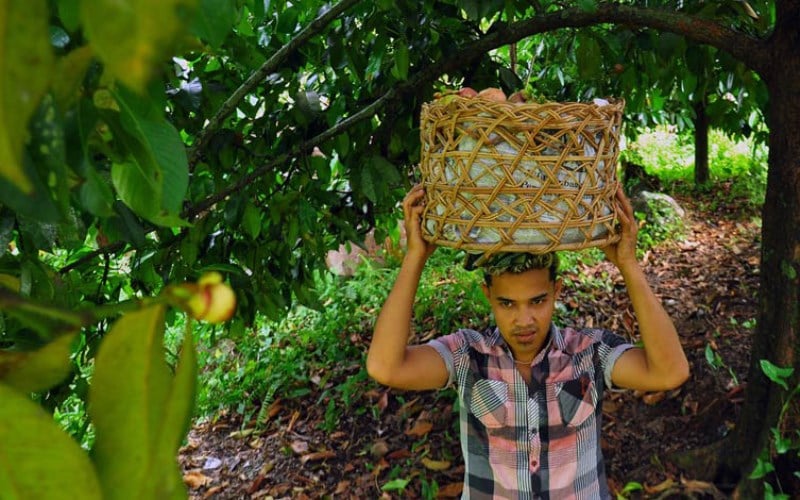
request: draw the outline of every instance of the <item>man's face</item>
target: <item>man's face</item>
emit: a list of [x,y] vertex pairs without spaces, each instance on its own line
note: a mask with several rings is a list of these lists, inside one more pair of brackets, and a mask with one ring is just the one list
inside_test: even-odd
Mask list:
[[549,271],[545,269],[533,269],[519,274],[507,273],[492,277],[491,286],[483,285],[483,291],[490,303],[498,327],[502,336],[511,349],[517,361],[531,361],[542,348],[546,340],[557,297],[560,292],[561,281],[552,282],[549,278]]

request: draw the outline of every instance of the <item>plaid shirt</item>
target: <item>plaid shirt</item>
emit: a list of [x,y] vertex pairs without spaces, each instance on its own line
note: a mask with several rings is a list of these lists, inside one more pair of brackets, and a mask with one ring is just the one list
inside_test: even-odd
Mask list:
[[619,355],[632,346],[621,337],[606,330],[588,329],[580,331],[570,328],[560,329],[552,324],[550,340],[533,361],[530,388],[515,368],[513,355],[496,327],[483,333],[467,329],[429,341],[446,362],[450,379],[448,385],[455,383],[459,394],[460,430],[462,451],[465,463],[464,498],[481,499],[583,499],[610,498],[600,444],[602,408],[600,404],[604,387],[611,387],[611,371]]

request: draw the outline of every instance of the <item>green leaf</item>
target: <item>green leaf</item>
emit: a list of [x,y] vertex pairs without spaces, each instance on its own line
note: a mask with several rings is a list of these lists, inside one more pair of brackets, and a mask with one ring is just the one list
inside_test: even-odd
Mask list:
[[697,87],[698,80],[696,76],[692,73],[687,72],[683,74],[683,93],[688,95],[693,93]]
[[86,35],[96,53],[112,76],[139,92],[143,92],[148,82],[161,65],[173,52],[191,20],[187,18],[187,14],[194,10],[195,2],[191,0],[95,0],[81,2],[81,14]]
[[590,13],[593,13],[597,11],[597,0],[578,0],[577,3],[578,8],[582,11]]
[[394,66],[392,70],[393,76],[400,80],[405,80],[408,78],[409,64],[409,50],[404,40],[400,40],[395,48],[394,55]]
[[718,355],[713,349],[710,344],[707,344],[704,352],[706,360],[711,367],[716,370],[719,367],[718,362]]
[[380,178],[376,178],[369,163],[365,164],[360,171],[360,185],[362,193],[371,201],[375,204],[377,202],[376,183],[380,182]]
[[71,51],[67,54],[57,60],[55,72],[59,77],[52,82],[52,89],[56,102],[61,110],[68,110],[80,96],[81,90],[86,73],[92,60],[92,54],[90,46],[83,46]]
[[[177,449],[175,436],[184,432],[186,423],[182,420],[191,410],[187,407],[193,398],[193,384],[186,381],[193,376],[180,366],[174,380],[164,358],[163,338],[164,326],[164,306],[156,305],[125,315],[118,320],[104,339],[97,353],[93,381],[89,396],[89,412],[96,429],[94,457],[105,499],[171,498],[181,493],[183,486],[173,463],[165,463],[166,448],[170,448],[171,460],[175,459]],[[182,363],[192,365],[193,354],[187,353],[181,355]]]
[[781,264],[781,268],[782,274],[791,280],[795,280],[798,275],[796,270],[793,266],[792,263],[782,259]]
[[769,360],[763,359],[760,362],[761,369],[770,380],[788,390],[788,386],[786,381],[794,372],[794,367],[780,367],[772,363]]
[[384,491],[404,490],[410,481],[410,480],[406,479],[399,478],[392,480],[383,485],[381,489]]
[[119,217],[110,218],[108,221],[114,223],[124,236],[125,240],[132,244],[136,248],[143,248],[146,242],[146,234],[144,229],[140,222],[128,206],[119,201],[115,201],[113,206],[115,211]]
[[242,224],[245,231],[254,241],[260,234],[262,226],[261,211],[251,203],[248,203],[245,208],[242,218]]
[[370,160],[369,164],[376,174],[383,179],[383,183],[386,187],[401,183],[401,176],[396,166],[384,157],[380,155],[375,155]]
[[197,361],[191,328],[187,327],[184,334],[183,344],[168,398],[167,405],[157,442],[158,448],[155,463],[156,470],[172,471],[161,475],[162,484],[156,485],[156,492],[172,492],[173,496],[179,495],[180,498],[187,498],[185,487],[176,459],[179,448],[190,427],[196,396]]
[[776,454],[783,454],[789,451],[792,447],[792,439],[783,436],[780,429],[775,427],[773,427],[770,429],[775,447]]
[[340,157],[346,157],[350,150],[350,144],[351,144],[349,135],[345,131],[336,136],[334,140],[335,144],[335,148],[337,152]]
[[26,2],[11,0],[0,0],[0,123],[4,124],[0,131],[0,176],[25,194],[31,193],[35,187],[23,169],[23,148],[28,139],[28,121],[36,109],[49,84],[54,59],[49,41],[48,9],[46,0],[33,0]]
[[39,392],[51,388],[66,378],[72,367],[70,359],[72,343],[76,336],[76,332],[62,335],[35,351],[6,351],[0,350],[0,382],[16,389],[23,393]]
[[644,486],[641,483],[633,481],[629,481],[631,482],[626,483],[621,492],[623,494],[630,493],[634,491],[639,491],[644,490]]
[[236,12],[235,3],[229,0],[199,0],[198,9],[192,27],[192,31],[202,39],[206,41],[215,49],[219,48],[227,36],[231,31],[233,26],[236,21]]
[[80,25],[79,4],[80,0],[60,0],[57,2],[58,12],[58,16],[64,27],[71,32],[77,31]]
[[293,34],[297,29],[297,25],[299,12],[298,11],[299,7],[291,6],[284,9],[279,15],[276,31],[280,33]]
[[67,498],[90,500],[102,498],[97,478],[91,462],[83,449],[64,432],[43,409],[31,401],[29,397],[7,386],[0,384],[0,451],[0,498],[21,499],[34,498],[43,500]]
[[751,479],[757,479],[762,478],[771,472],[775,470],[773,465],[770,461],[766,460],[758,456],[755,468],[751,473],[749,477]]
[[86,169],[84,182],[79,189],[78,193],[80,202],[84,208],[92,214],[99,217],[107,217],[113,214],[113,204],[114,200],[113,193],[110,187],[102,177],[91,166]]
[[590,79],[595,77],[601,73],[602,53],[601,49],[597,41],[594,37],[582,34],[578,34],[576,38],[578,44],[576,56],[578,71],[581,78]]
[[309,164],[311,168],[316,174],[318,179],[321,184],[326,185],[331,181],[331,172],[330,161],[325,157],[316,155],[312,155],[308,157]]
[[368,61],[365,71],[365,78],[368,80],[379,78],[383,64],[384,57],[386,53],[388,43],[388,39],[382,35],[375,38],[373,49],[369,54]]
[[38,171],[46,174],[48,181],[54,193],[56,202],[62,215],[66,215],[69,210],[69,176],[66,161],[66,150],[63,118],[56,106],[52,94],[48,94],[40,101],[40,105],[30,122],[31,136],[31,143],[29,149],[33,161],[37,166]]
[[17,213],[41,222],[55,222],[61,218],[61,214],[51,195],[50,191],[41,179],[29,154],[25,151],[23,157],[23,169],[33,189],[28,193],[23,192],[18,185],[7,179],[0,176],[0,199],[4,205],[9,206]]
[[782,493],[777,493],[773,490],[773,486],[768,482],[764,482],[764,500],[789,500],[792,498],[788,494]]
[[[160,223],[170,216],[178,215],[188,187],[188,163],[185,147],[177,130],[165,120],[161,113],[139,97],[122,88],[114,95],[120,107],[120,122],[124,130],[115,131],[133,155],[127,161],[115,163],[112,167],[112,179],[121,199],[137,213],[155,223]],[[156,199],[161,203],[153,203]]]

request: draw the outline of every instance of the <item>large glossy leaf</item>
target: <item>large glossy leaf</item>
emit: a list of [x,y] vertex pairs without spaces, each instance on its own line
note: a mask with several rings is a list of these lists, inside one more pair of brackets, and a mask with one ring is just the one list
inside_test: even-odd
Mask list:
[[47,3],[43,0],[33,0],[26,2],[11,0],[0,0],[0,122],[3,126],[0,130],[0,175],[26,194],[35,188],[23,170],[23,147],[28,137],[27,128],[29,119],[38,106],[49,82],[53,60],[49,39]]
[[168,58],[183,34],[189,21],[186,14],[193,10],[195,2],[191,0],[95,0],[81,2],[81,15],[85,31],[95,52],[113,76],[137,91],[143,91],[151,77],[160,65]]
[[171,225],[181,208],[188,185],[188,162],[184,145],[177,130],[164,118],[162,114],[146,101],[121,87],[115,96],[120,108],[120,122],[124,131],[120,131],[120,139],[124,141],[132,154],[128,161],[116,163],[112,170],[112,180],[122,200],[138,214],[156,223],[165,222]]
[[96,428],[96,440],[94,458],[105,497],[109,499],[170,498],[181,496],[183,486],[174,463],[180,439],[184,436],[194,397],[195,362],[191,339],[186,339],[176,376],[172,376],[164,358],[163,338],[164,324],[164,306],[152,306],[123,316],[116,322],[98,350],[93,381],[89,398],[89,411]]
[[28,396],[0,383],[0,450],[0,499],[37,499],[44,500],[69,498],[91,500],[101,498],[100,487],[93,467],[84,450],[65,433],[42,408],[32,402]]
[[196,394],[197,366],[196,354],[191,329],[187,328],[185,333],[180,356],[170,390],[157,441],[154,463],[157,470],[163,470],[161,477],[161,483],[156,485],[156,493],[186,498],[186,494],[182,476],[177,466],[176,456],[179,448],[190,427]]
[[71,333],[61,335],[36,351],[6,351],[0,350],[0,383],[5,384],[18,390],[22,393],[29,393],[41,391],[51,388],[60,382],[69,374],[71,367],[70,355],[72,342],[77,334]]

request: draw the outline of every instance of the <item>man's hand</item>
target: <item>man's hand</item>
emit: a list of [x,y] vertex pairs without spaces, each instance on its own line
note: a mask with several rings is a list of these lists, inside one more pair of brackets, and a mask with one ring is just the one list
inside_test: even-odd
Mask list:
[[424,209],[424,202],[425,192],[422,184],[415,184],[407,194],[402,203],[409,256],[426,260],[433,252],[436,248],[436,245],[425,240],[422,236],[422,216]]
[[620,224],[621,236],[618,242],[602,248],[608,260],[621,270],[626,266],[636,263],[636,250],[638,227],[631,202],[625,195],[621,185],[619,185],[616,193],[617,213]]

